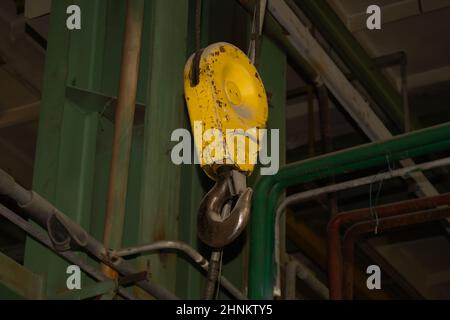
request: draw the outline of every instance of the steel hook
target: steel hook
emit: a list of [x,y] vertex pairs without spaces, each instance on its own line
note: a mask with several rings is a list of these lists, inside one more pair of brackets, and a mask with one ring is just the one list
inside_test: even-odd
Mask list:
[[198,236],[204,243],[213,248],[222,248],[234,241],[242,232],[245,228],[249,219],[251,211],[251,200],[253,192],[251,188],[247,188],[242,192],[235,196],[238,196],[237,202],[227,217],[222,218],[222,211],[227,202],[233,199],[233,195],[230,189],[229,176],[225,174],[221,175],[211,190],[204,197],[200,205],[198,216]]

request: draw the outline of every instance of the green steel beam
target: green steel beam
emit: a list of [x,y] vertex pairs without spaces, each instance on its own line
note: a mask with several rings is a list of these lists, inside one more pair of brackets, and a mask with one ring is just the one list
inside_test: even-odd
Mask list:
[[[91,166],[84,164],[90,161],[95,146],[96,114],[87,115],[65,100],[65,86],[70,80],[74,85],[86,82],[94,83],[94,74],[90,73],[84,80],[75,76],[73,69],[69,68],[69,60],[78,58],[84,63],[95,63],[86,58],[87,50],[81,50],[75,53],[71,44],[72,36],[70,32],[65,26],[67,14],[66,9],[73,1],[53,1],[47,56],[46,70],[44,78],[43,96],[41,110],[33,183],[33,188],[85,227],[89,225],[89,217],[87,208],[89,195],[91,191],[93,171]],[[29,238],[26,245],[25,258],[25,266],[37,273],[47,275],[47,294],[65,285],[65,268],[66,264],[62,259],[33,240]],[[84,21],[84,27],[89,30],[91,26],[89,16],[98,14],[98,5],[84,1],[83,7],[89,6]],[[95,40],[84,37],[84,43],[88,48],[90,42]],[[92,39],[99,35],[92,31]],[[93,61],[96,57],[95,53],[90,53]]]
[[[0,252],[0,284],[10,290],[19,297],[32,300],[41,299],[44,291],[44,279],[43,277],[32,272],[9,257]],[[5,296],[1,296],[0,298],[5,299]]]
[[359,82],[360,82],[378,105],[396,124],[398,128],[403,129],[404,125],[404,119],[402,97],[396,89],[386,78],[382,72],[353,35],[346,27],[339,17],[327,2],[326,0],[295,0],[295,2],[304,12],[329,43]]
[[[73,86],[68,85],[66,88],[66,96],[70,101],[86,111],[89,112],[95,111],[105,118],[114,123],[117,100],[117,96],[108,96],[99,92],[91,91]],[[143,125],[143,121],[145,110],[145,106],[143,102],[136,101],[135,109],[136,107],[135,116],[135,120],[134,125],[136,126]]]
[[291,164],[282,168],[276,175],[261,178],[255,190],[251,223],[251,250],[249,270],[251,270],[249,280],[249,298],[254,299],[272,299],[274,268],[273,252],[274,248],[274,223],[275,211],[280,195],[287,187],[331,176],[378,166],[393,161],[410,158],[450,149],[450,122],[442,125],[398,136],[386,141],[376,142]]
[[56,293],[55,295],[47,297],[47,299],[52,300],[83,300],[93,298],[104,294],[108,294],[117,290],[118,285],[116,280],[106,280],[106,281],[95,283],[80,289],[69,290],[67,289],[60,293]]
[[[286,80],[286,75],[287,65],[286,56],[283,50],[277,46],[275,42],[266,36],[263,36],[261,49],[260,68],[260,73],[266,90],[269,96],[269,104],[268,129],[279,129],[279,156],[280,166],[284,165],[286,161],[286,98],[285,94],[287,85]],[[268,133],[268,141],[270,144],[271,138],[271,130]],[[258,170],[255,173],[255,178],[260,176]],[[271,150],[271,146],[269,144],[269,150]]]
[[[183,88],[183,72],[186,59],[186,45],[188,21],[188,2],[184,0],[153,0],[145,3],[150,7],[146,11],[150,13],[151,28],[150,41],[151,45],[149,53],[150,59],[148,70],[149,79],[147,89],[144,141],[140,209],[139,243],[147,243],[159,240],[178,239],[179,205],[179,191],[188,192],[180,189],[180,167],[173,164],[170,157],[171,152],[170,137],[173,130],[183,127],[184,121],[182,111],[184,107]],[[138,259],[139,268],[147,269],[153,279],[173,292],[176,288],[176,254],[161,254],[154,256],[145,256]]]

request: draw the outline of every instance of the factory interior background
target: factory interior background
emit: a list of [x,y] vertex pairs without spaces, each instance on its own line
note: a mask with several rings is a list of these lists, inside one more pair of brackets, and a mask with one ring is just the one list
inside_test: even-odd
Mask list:
[[[1,0],[0,13],[0,299],[154,299],[411,300],[450,299],[450,28],[450,0],[75,0]],[[239,166],[227,171],[202,164],[175,164],[170,157],[177,142],[170,137],[177,128],[193,131],[193,116],[216,118],[223,126],[221,111],[243,123],[242,117],[269,130],[277,129],[277,158],[280,166],[274,175],[261,175],[261,163],[243,173]],[[218,199],[234,208],[228,216],[212,217],[213,196],[222,197],[226,192],[214,194],[223,178],[236,184],[243,176],[245,189]],[[217,84],[224,102],[211,97]],[[78,272],[68,266],[80,267],[80,279],[73,278]],[[206,90],[195,89],[195,78]],[[376,28],[377,7],[381,24]],[[208,83],[207,76],[221,81]]]

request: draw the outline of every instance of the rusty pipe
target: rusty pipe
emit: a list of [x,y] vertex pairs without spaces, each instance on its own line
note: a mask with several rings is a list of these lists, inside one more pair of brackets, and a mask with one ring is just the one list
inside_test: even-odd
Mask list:
[[374,231],[376,227],[378,232],[385,231],[405,226],[410,226],[438,220],[450,217],[450,207],[443,207],[445,208],[440,208],[425,210],[417,212],[404,214],[392,217],[381,219],[377,221],[374,220],[356,223],[348,229],[344,236],[343,253],[343,260],[342,265],[344,272],[343,298],[349,300],[353,299],[353,282],[354,254],[355,242],[360,235],[367,234]]
[[339,214],[332,219],[328,225],[327,232],[327,245],[328,267],[330,294],[330,299],[334,300],[338,300],[342,299],[342,276],[341,255],[340,229],[342,225],[354,223],[366,220],[373,218],[374,211],[380,218],[435,208],[442,205],[450,205],[450,193],[446,193],[441,195],[399,202],[378,207],[361,209]]
[[[111,162],[108,190],[103,242],[104,246],[108,248],[119,249],[122,245],[123,227],[126,203],[127,187],[134,117],[139,70],[142,32],[144,9],[144,0],[128,0],[122,54],[118,100],[116,109]],[[106,266],[103,271],[112,278],[118,275]]]

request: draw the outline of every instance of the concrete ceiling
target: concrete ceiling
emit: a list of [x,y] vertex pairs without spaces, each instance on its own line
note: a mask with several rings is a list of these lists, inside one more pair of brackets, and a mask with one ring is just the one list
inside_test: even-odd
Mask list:
[[[343,21],[369,53],[373,57],[379,56],[403,50],[408,56],[408,72],[411,79],[410,86],[415,87],[431,84],[436,80],[441,81],[450,79],[450,42],[445,40],[446,36],[450,34],[450,0],[385,0],[381,1],[363,0],[328,0]],[[366,8],[373,4],[381,6],[382,29],[373,31],[366,28]],[[398,77],[398,70],[391,71],[391,76]],[[427,79],[422,79],[424,74],[428,74]]]

